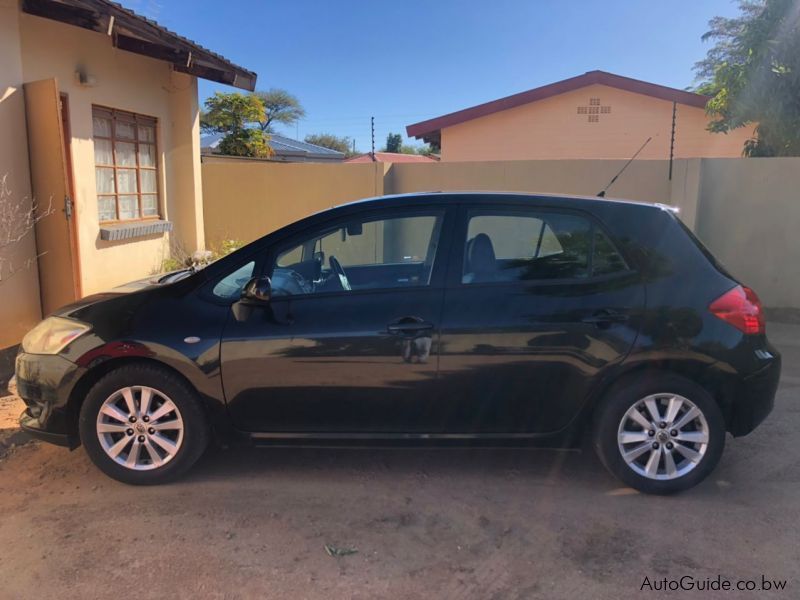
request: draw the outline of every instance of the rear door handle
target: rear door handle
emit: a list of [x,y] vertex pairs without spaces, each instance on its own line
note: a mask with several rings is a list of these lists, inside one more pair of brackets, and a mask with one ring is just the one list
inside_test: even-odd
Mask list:
[[629,315],[610,310],[603,310],[595,313],[582,319],[583,322],[589,324],[593,324],[599,327],[607,326],[613,323],[622,323],[629,320]]
[[387,331],[392,334],[403,334],[407,335],[416,334],[422,331],[433,329],[433,324],[431,323],[420,320],[409,321],[410,322],[397,322],[387,325]]

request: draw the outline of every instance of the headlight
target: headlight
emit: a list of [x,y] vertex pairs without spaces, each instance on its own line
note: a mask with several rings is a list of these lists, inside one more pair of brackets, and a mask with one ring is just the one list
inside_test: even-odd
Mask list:
[[58,354],[71,342],[91,329],[90,325],[77,321],[60,317],[49,317],[41,322],[33,329],[24,336],[22,343],[22,347],[25,352],[35,354]]

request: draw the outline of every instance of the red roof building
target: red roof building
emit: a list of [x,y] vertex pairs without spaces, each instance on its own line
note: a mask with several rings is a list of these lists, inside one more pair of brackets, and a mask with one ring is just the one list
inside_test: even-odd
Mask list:
[[442,161],[520,160],[545,159],[628,159],[646,140],[652,139],[639,157],[646,159],[667,159],[673,151],[675,158],[709,157],[737,157],[741,155],[744,143],[753,133],[753,127],[743,127],[727,134],[712,133],[708,130],[709,118],[705,111],[708,96],[600,71],[590,72],[407,126],[407,135],[440,146]]
[[393,163],[420,163],[437,162],[437,159],[428,156],[413,154],[396,153],[386,152],[375,152],[374,156],[370,153],[364,154],[347,159],[343,162],[352,163],[380,162]]

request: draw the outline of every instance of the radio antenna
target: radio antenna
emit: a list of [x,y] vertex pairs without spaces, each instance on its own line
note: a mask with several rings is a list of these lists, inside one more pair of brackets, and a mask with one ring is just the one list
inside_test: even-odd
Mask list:
[[610,181],[605,187],[605,188],[596,195],[599,197],[605,197],[607,191],[616,181],[619,177],[626,169],[636,158],[646,146],[652,139],[652,136],[647,138],[647,139],[642,145],[636,152],[620,170]]

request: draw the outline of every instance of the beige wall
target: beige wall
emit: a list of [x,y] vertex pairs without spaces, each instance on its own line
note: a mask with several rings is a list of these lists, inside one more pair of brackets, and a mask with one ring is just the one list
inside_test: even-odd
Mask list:
[[[315,212],[348,202],[378,195],[412,193],[428,191],[453,191],[474,190],[530,192],[595,196],[624,165],[626,161],[525,161],[398,164],[368,163],[321,164],[307,163],[275,163],[255,160],[215,157],[203,157],[202,170],[206,238],[212,246],[224,239],[250,241]],[[669,185],[667,161],[639,161],[632,163],[610,191],[609,196],[670,204],[688,212],[684,219],[693,224],[697,201],[684,183],[685,172],[692,172],[686,163],[700,162],[682,160],[675,163],[675,186]]]
[[[8,195],[3,198],[0,214],[14,214],[13,206],[21,205],[21,214],[31,207],[31,198],[24,100],[22,88],[23,80],[19,28],[17,0],[0,0],[0,99],[0,186],[4,177]],[[26,267],[36,256],[35,234],[32,230],[17,243],[7,244],[9,237],[14,238],[23,230],[17,227],[11,231],[5,229],[4,240],[0,241],[0,316],[0,350],[18,342],[27,330],[41,318],[38,277],[38,272],[35,262]]]
[[[442,161],[479,161],[504,160],[630,158],[649,136],[653,138],[640,155],[642,159],[668,159],[672,124],[672,102],[601,85],[593,85],[445,128],[441,132]],[[677,104],[675,158],[706,157],[740,157],[744,140],[752,136],[752,128],[742,128],[730,134],[712,134],[706,130],[707,118],[702,108]],[[577,114],[577,106],[588,106],[590,97],[598,97],[602,106],[611,106],[611,114],[600,114],[598,123],[589,123],[586,114]]]
[[[203,159],[203,176],[206,236],[209,241],[230,238],[250,241],[306,215],[338,204],[383,193],[411,193],[425,191],[489,190],[596,195],[626,162],[619,160],[591,161],[587,160],[479,162],[386,165],[354,164],[327,165],[309,164],[280,164],[230,159]],[[668,178],[668,161],[634,161],[609,192],[607,196],[667,204],[677,207],[682,218],[741,281],[754,287],[767,306],[800,308],[800,246],[794,237],[800,229],[800,158],[796,159],[683,159],[674,161],[672,182]]]
[[[393,164],[387,175],[386,193],[401,193],[429,191],[486,190],[573,194],[594,196],[605,187],[614,176],[626,164],[624,160],[591,161],[587,160],[539,160],[535,161],[499,161],[408,164]],[[670,202],[670,187],[668,179],[668,163],[664,161],[643,160],[632,163],[610,191],[608,195],[666,203]]]
[[276,163],[244,159],[203,157],[202,174],[204,205],[205,236],[211,248],[225,239],[235,239],[249,242],[307,215],[350,201],[383,194],[383,177],[385,165],[381,163],[324,164],[318,163]]
[[703,160],[696,232],[718,259],[746,284],[754,288],[767,306],[800,308],[800,199],[800,158],[761,158],[741,160]]
[[[92,131],[92,105],[96,104],[152,116],[158,118],[159,172],[159,190],[163,217],[174,222],[173,236],[190,251],[203,247],[202,205],[199,165],[198,115],[196,81],[193,77],[173,72],[168,64],[113,48],[108,36],[22,13],[20,20],[23,77],[25,82],[56,77],[61,92],[68,93],[71,145],[83,294],[91,294],[149,274],[159,267],[169,248],[169,234],[163,234],[116,242],[100,241],[95,185]],[[80,68],[97,80],[94,87],[80,86],[74,74]]]

